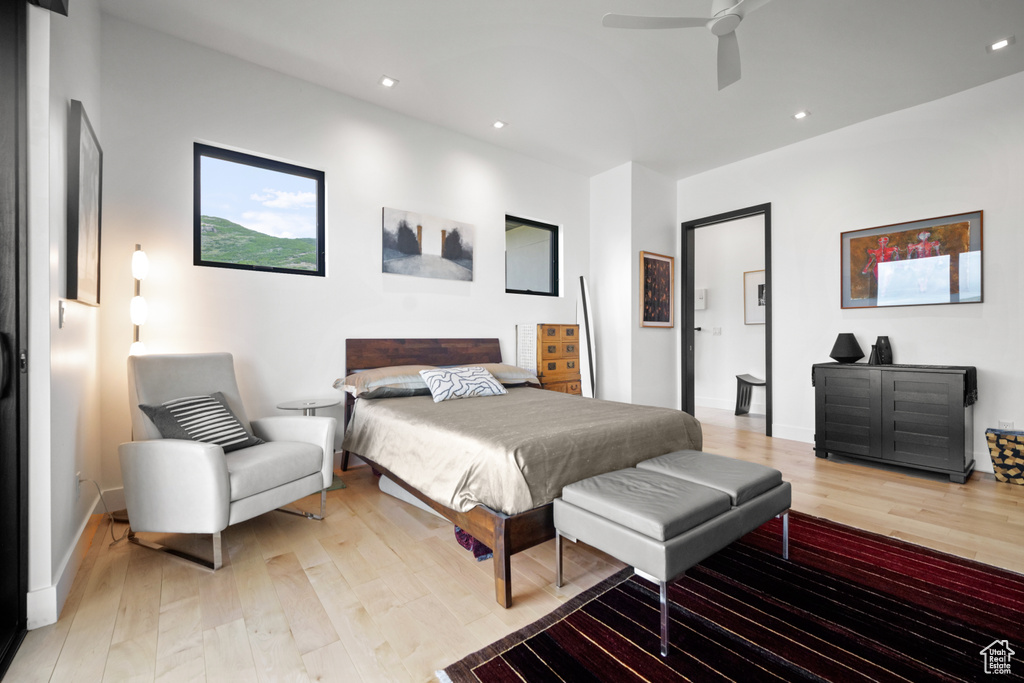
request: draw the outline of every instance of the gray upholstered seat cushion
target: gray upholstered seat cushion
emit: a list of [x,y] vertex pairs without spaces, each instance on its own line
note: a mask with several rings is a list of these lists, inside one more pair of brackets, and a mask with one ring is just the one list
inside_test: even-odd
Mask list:
[[309,443],[276,441],[269,442],[227,453],[225,458],[229,474],[230,488],[230,498],[232,502],[263,492],[320,471],[323,465],[323,448]]
[[719,491],[652,471],[640,469],[625,469],[593,477],[563,487],[562,497],[566,502],[652,538],[662,541],[678,535],[730,509],[731,505],[729,496]]
[[755,463],[699,451],[687,450],[670,453],[638,463],[637,468],[680,478],[693,483],[713,488],[728,494],[734,506],[738,506],[775,487],[782,483],[782,476],[778,470]]

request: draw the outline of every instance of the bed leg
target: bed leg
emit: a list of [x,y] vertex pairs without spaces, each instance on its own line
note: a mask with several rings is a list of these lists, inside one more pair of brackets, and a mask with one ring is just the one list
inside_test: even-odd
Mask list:
[[508,608],[512,606],[511,575],[511,562],[506,528],[503,520],[499,520],[495,530],[495,544],[493,550],[496,601],[503,607]]

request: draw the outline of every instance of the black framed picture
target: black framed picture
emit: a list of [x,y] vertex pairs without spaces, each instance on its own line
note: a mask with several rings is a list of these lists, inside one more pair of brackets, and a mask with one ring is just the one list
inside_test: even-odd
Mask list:
[[674,326],[674,257],[641,251],[640,278],[640,291],[641,327],[661,327],[670,328]]
[[90,305],[98,306],[100,302],[100,261],[102,174],[102,150],[82,103],[71,99],[69,114],[67,212],[67,269],[66,298]]
[[195,142],[194,149],[194,265],[320,276],[325,276],[325,175],[322,171]]
[[983,302],[983,211],[971,212],[841,233],[841,308],[861,308],[934,304],[979,303]]

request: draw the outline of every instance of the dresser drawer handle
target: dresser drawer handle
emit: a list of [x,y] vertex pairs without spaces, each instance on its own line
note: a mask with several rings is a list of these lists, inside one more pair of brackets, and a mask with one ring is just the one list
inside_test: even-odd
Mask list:
[[553,362],[549,362],[548,365],[548,370],[552,371],[556,370],[557,366],[557,364]]

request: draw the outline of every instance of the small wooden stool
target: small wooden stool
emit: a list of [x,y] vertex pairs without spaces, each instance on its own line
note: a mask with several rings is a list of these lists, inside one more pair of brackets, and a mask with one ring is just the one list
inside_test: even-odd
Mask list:
[[749,413],[752,394],[752,387],[757,386],[766,386],[766,381],[748,374],[742,375],[737,375],[737,395],[736,400],[735,415],[741,415]]

